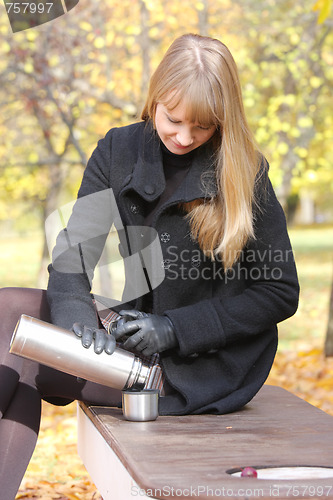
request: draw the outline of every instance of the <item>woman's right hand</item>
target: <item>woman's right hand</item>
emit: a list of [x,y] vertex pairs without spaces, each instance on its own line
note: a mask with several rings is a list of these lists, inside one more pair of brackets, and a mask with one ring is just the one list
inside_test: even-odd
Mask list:
[[94,343],[94,353],[99,354],[104,350],[107,354],[112,355],[116,347],[116,342],[115,338],[112,334],[108,334],[105,329],[100,329],[92,327],[76,322],[72,325],[72,330],[77,337],[81,338],[81,343],[83,347],[88,348]]

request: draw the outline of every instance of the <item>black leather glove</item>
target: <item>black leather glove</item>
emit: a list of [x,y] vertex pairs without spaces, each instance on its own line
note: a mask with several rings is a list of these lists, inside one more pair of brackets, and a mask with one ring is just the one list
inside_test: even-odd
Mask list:
[[116,347],[116,341],[114,336],[108,333],[103,329],[98,329],[93,327],[89,327],[80,323],[73,323],[72,330],[77,337],[81,338],[81,343],[83,347],[88,348],[94,343],[94,353],[99,354],[104,350],[108,354],[112,355]]
[[129,335],[131,336],[124,342],[123,347],[126,349],[130,349],[148,356],[157,353],[176,347],[178,343],[172,323],[168,317],[144,313],[134,310],[124,310],[119,313],[125,320],[124,322],[120,319],[115,330],[113,331],[113,335],[117,340]]

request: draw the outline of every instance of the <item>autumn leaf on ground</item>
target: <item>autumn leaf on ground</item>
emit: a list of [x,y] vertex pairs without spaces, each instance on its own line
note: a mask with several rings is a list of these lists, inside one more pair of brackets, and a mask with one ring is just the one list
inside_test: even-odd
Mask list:
[[321,348],[314,348],[309,350],[296,352],[292,351],[278,352],[270,374],[267,381],[268,384],[281,386],[315,406],[332,415],[333,415],[333,358],[326,358]]

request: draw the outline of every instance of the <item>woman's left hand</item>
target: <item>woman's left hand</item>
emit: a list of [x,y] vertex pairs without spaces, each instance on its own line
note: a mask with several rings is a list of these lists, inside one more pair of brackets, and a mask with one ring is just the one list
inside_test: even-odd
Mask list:
[[118,340],[125,336],[131,335],[124,343],[122,347],[126,349],[130,349],[148,356],[157,353],[176,347],[178,344],[173,325],[168,317],[145,313],[135,310],[124,310],[118,313],[126,319],[126,322],[119,321],[116,329],[112,331],[113,336]]
[[94,346],[94,351],[97,355],[104,351],[109,355],[113,354],[116,347],[116,343],[115,339],[113,335],[109,335],[104,329],[100,329],[88,326],[78,322],[77,322],[72,325],[72,330],[75,334],[75,335],[81,339],[81,343],[83,347],[88,348],[93,344]]

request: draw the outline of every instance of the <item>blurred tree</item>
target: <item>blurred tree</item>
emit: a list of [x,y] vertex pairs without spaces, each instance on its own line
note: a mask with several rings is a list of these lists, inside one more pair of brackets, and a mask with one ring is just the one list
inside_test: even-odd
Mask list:
[[327,328],[326,335],[324,351],[325,349],[325,355],[328,356],[333,356],[333,278],[332,280],[331,291],[329,303],[329,312]]
[[286,210],[289,196],[295,192],[301,193],[302,188],[306,188],[319,198],[329,185],[333,188],[332,157],[332,142],[333,130],[331,90],[333,82],[332,61],[332,46],[333,42],[332,23],[330,19],[318,25],[316,14],[312,10],[313,2],[296,3],[289,0],[259,3],[251,0],[244,0],[239,3],[243,13],[237,26],[247,38],[247,44],[240,49],[238,56],[242,78],[245,78],[244,91],[245,104],[259,144],[267,154],[271,165],[271,176],[281,203]]
[[[108,116],[119,109],[125,115],[134,116],[136,111],[135,105],[120,98],[110,84],[105,82],[105,76],[112,71],[112,65],[104,50],[104,40],[100,36],[100,31],[103,26],[103,13],[91,7],[76,14],[70,23],[59,22],[50,24],[42,33],[32,30],[18,34],[12,39],[9,34],[5,43],[1,45],[6,63],[2,69],[0,77],[2,85],[2,108],[6,110],[6,127],[11,129],[11,139],[5,141],[2,158],[2,184],[8,197],[13,197],[16,201],[29,203],[40,212],[42,222],[58,206],[60,194],[72,179],[70,169],[78,165],[86,166],[86,155],[81,144],[85,140],[88,144],[95,143],[98,135],[91,130],[97,121],[97,117],[87,118],[95,113],[94,109],[106,103],[110,109]],[[45,240],[41,268],[45,270],[48,257],[47,242]],[[100,74],[104,76],[103,80],[99,82]],[[92,25],[84,19],[88,17]]]
[[257,2],[253,0],[241,0],[235,4],[229,0],[184,0],[180,3],[173,0],[106,0],[97,4],[88,0],[80,0],[79,4],[68,14],[51,23],[13,35],[7,25],[5,16],[0,17],[0,104],[2,112],[0,118],[0,219],[17,218],[22,210],[42,220],[60,203],[74,197],[86,160],[96,142],[110,127],[126,124],[138,115],[144,101],[149,78],[162,54],[176,36],[190,31],[217,37],[229,46],[238,64],[243,85],[245,107],[259,145],[267,155],[271,165],[271,177],[283,205],[306,190],[313,198],[329,200],[328,187],[333,185],[332,161],[333,117],[331,106],[332,68],[332,20],[328,17],[330,0],[306,0],[301,4],[289,0]]
[[[333,276],[332,278],[331,291],[330,295],[329,306],[328,321],[325,341],[324,350],[326,356],[333,356]],[[318,0],[314,7],[314,11],[319,10],[319,14],[318,21],[319,24],[324,22],[328,17],[330,13],[331,9],[331,0]]]
[[[5,131],[2,135],[0,160],[1,176],[0,184],[3,189],[0,206],[0,219],[19,218],[20,210],[27,212],[27,204],[41,222],[56,208],[66,192],[73,197],[81,175],[77,167],[86,165],[86,155],[110,126],[110,122],[114,125],[122,125],[134,119],[143,104],[151,71],[152,52],[160,50],[161,34],[175,33],[178,5],[166,6],[144,0],[126,0],[122,3],[106,2],[97,9],[95,5],[82,0],[72,13],[35,30],[29,30],[13,35],[1,19],[2,42],[0,46],[1,63],[0,70],[2,120],[1,125]],[[184,23],[196,29],[197,10],[192,8],[182,14]],[[45,240],[41,268],[45,270],[49,252]]]

